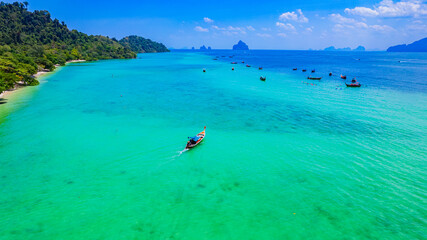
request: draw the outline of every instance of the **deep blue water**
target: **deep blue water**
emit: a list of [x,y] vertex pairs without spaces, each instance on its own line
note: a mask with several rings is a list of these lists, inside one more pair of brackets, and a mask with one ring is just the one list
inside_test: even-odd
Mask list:
[[[323,77],[321,81],[338,80],[341,74],[346,75],[349,82],[355,76],[365,87],[386,88],[404,91],[427,92],[427,81],[425,76],[427,69],[427,53],[401,53],[379,52],[335,52],[321,51],[257,50],[243,51],[221,50],[205,51],[204,54],[211,55],[213,59],[218,56],[218,61],[231,62],[237,61],[239,65],[243,61],[253,67],[262,67],[266,70],[270,70],[285,73],[291,73],[300,75],[304,77],[310,74],[310,70],[315,69],[316,73],[311,76]],[[307,73],[301,73],[302,68],[307,68]],[[334,73],[333,77],[328,76],[329,72]],[[298,68],[298,71],[293,72],[292,68]]]

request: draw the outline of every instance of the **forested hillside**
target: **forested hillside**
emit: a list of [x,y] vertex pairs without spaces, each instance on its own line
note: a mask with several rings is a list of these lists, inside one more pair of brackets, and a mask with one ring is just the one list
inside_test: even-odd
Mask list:
[[39,70],[44,69],[53,70],[56,64],[60,65],[64,65],[66,61],[80,59],[87,60],[135,58],[137,52],[147,52],[168,51],[164,45],[139,37],[133,36],[123,40],[123,45],[117,40],[102,36],[87,35],[76,30],[70,30],[64,22],[61,22],[57,19],[51,19],[51,14],[47,11],[37,11],[31,12],[27,10],[28,2],[21,3],[17,2],[10,4],[2,2],[0,4],[0,93],[5,90],[13,88],[18,83],[25,85],[37,85],[38,81],[31,76]]
[[133,35],[124,38],[119,41],[123,46],[128,47],[133,51],[137,53],[146,53],[165,52],[169,52],[165,45],[153,41],[149,39],[145,39],[145,38]]

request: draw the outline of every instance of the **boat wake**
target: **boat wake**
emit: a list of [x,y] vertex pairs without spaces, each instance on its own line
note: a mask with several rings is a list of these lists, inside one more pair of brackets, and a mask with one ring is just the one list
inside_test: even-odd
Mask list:
[[178,153],[177,157],[182,156],[180,155],[187,151],[190,150],[186,148],[186,149],[183,150],[179,152],[179,155]]

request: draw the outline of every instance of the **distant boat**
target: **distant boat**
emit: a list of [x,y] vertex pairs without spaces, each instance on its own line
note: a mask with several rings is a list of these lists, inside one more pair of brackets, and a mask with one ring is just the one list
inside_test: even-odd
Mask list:
[[251,66],[247,64],[246,67],[251,67]]
[[307,79],[312,80],[321,80],[321,77],[309,77],[311,76],[307,77]]
[[216,58],[212,59],[215,60],[219,60]]
[[206,72],[206,69],[203,69],[203,72]]
[[231,64],[237,64],[237,62],[231,62]]
[[266,79],[266,77],[261,76],[260,79],[261,81],[265,81]]
[[347,88],[348,87],[361,87],[361,84],[357,82],[356,78],[353,78],[351,82],[351,84],[348,84],[346,83]]
[[205,126],[203,131],[196,135],[197,136],[192,137],[188,137],[189,141],[188,141],[186,146],[185,149],[191,149],[198,145],[198,144],[204,139],[205,135],[206,126]]
[[234,72],[234,67],[232,69]]
[[332,72],[331,73],[330,71],[329,76],[332,76]]
[[302,69],[302,72],[306,72],[307,70],[306,69]]
[[296,71],[297,69],[298,68],[293,68],[293,71]]
[[361,84],[360,83],[356,84],[347,84],[346,82],[346,86],[349,87],[361,87]]
[[241,63],[245,63],[243,60]]
[[262,70],[264,68],[260,67],[259,66],[259,70]]
[[314,69],[310,72],[315,73],[315,70]]
[[344,79],[348,78],[344,75],[339,76],[342,78],[340,79]]

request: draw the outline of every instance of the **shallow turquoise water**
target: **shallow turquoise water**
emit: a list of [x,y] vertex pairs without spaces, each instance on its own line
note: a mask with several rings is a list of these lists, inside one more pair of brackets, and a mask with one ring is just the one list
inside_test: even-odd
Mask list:
[[[234,72],[226,61],[212,61],[210,56],[194,53],[145,54],[134,60],[117,60],[72,64],[45,78],[46,82],[35,88],[29,88],[25,94],[0,107],[0,239],[345,239],[424,239],[427,222],[426,198],[427,114],[427,93],[370,86],[358,89],[347,89],[339,79],[325,79],[313,85],[296,73],[266,68],[262,71],[236,64]],[[187,137],[201,131],[207,125],[205,141],[195,149],[181,154]],[[260,73],[267,76],[267,82],[259,82]]]

